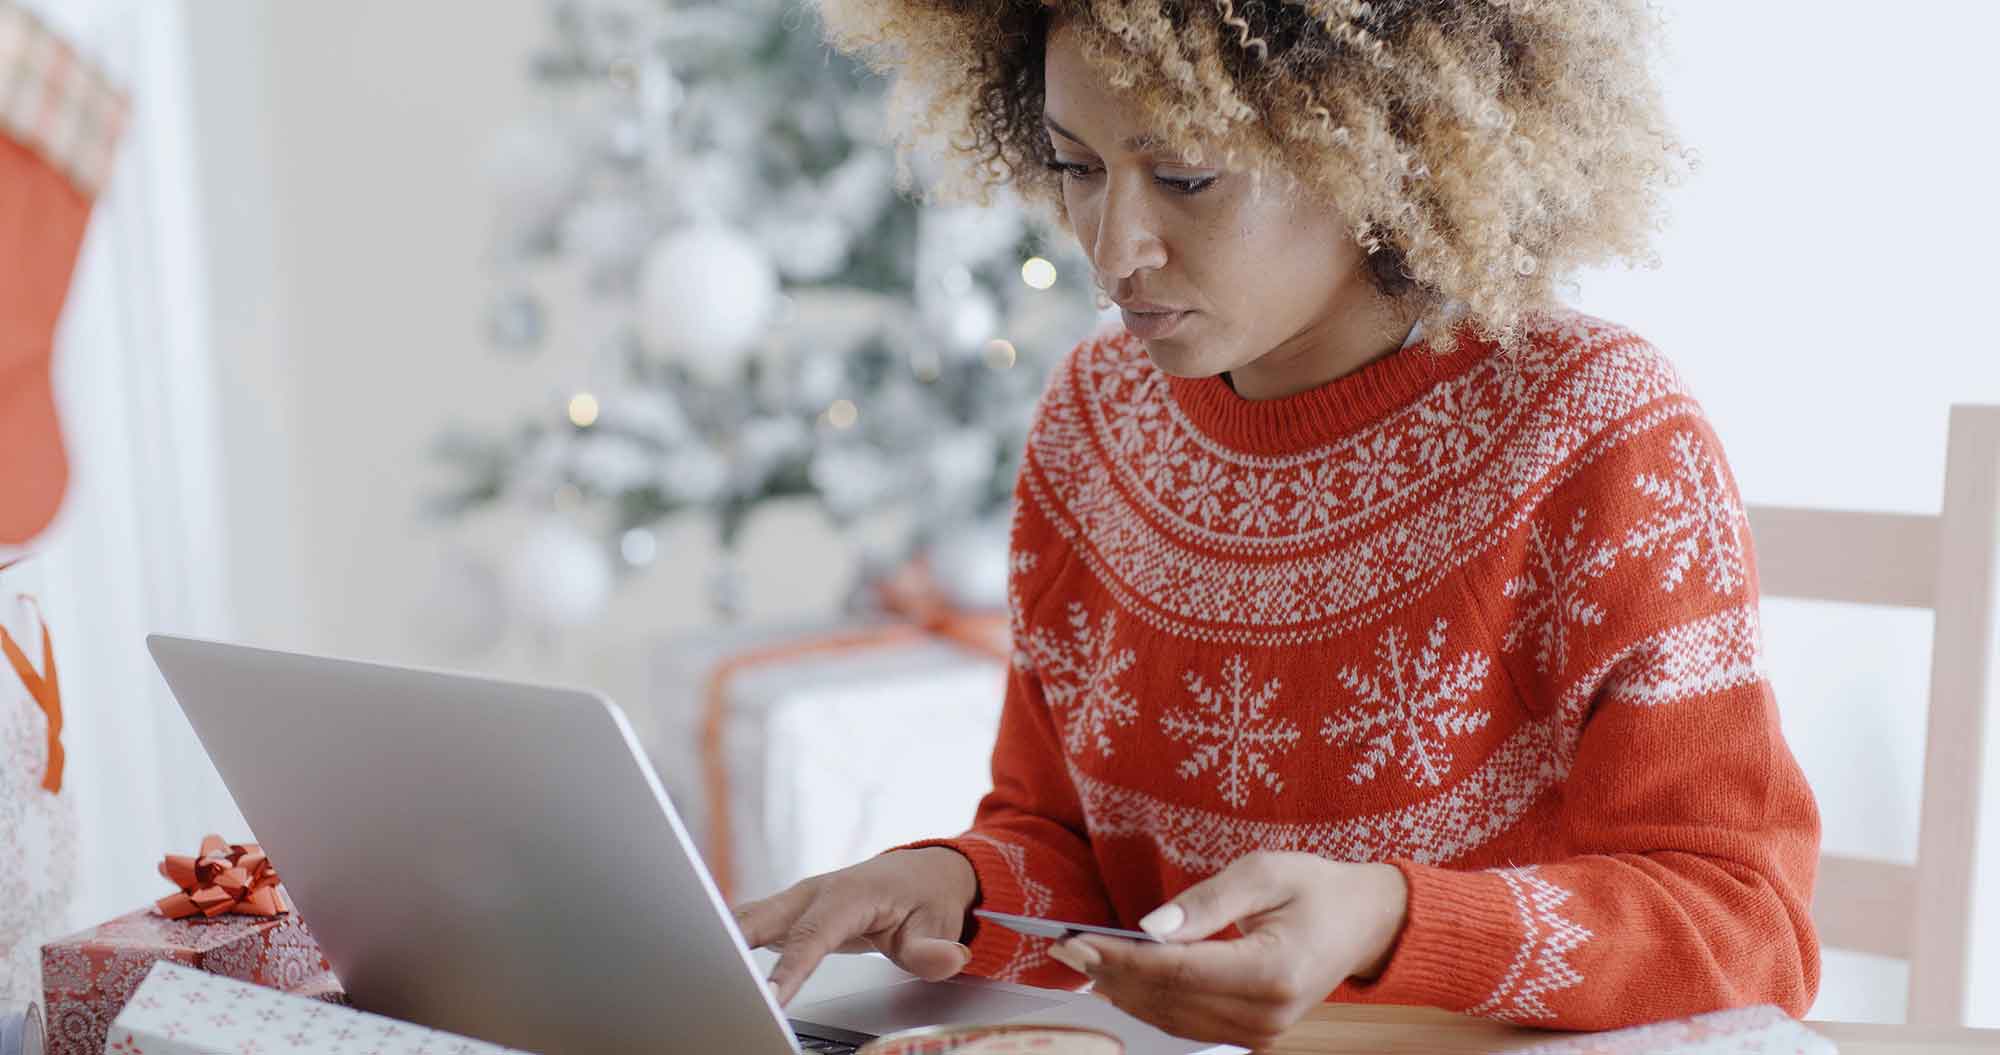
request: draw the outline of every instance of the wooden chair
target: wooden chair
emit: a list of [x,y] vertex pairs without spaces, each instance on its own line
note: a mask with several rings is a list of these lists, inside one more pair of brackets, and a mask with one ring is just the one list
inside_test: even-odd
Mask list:
[[1950,410],[1945,488],[1938,516],[1754,506],[1748,508],[1763,595],[1933,609],[1934,630],[1917,857],[1913,865],[1823,854],[1812,911],[1823,945],[1908,960],[1910,966],[1907,1019],[1911,1025],[1963,1025],[1966,1013],[1983,732],[1996,649],[1996,542],[2000,542],[2000,406],[1957,405]]

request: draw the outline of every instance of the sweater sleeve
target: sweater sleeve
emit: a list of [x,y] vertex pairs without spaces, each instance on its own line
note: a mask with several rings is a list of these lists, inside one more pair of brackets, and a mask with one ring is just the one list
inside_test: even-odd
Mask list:
[[1608,1029],[1748,1004],[1771,1003],[1802,1017],[1818,989],[1820,949],[1808,912],[1821,832],[1816,803],[1785,740],[1762,664],[1753,555],[1739,497],[1712,432],[1697,414],[1674,420],[1608,458],[1603,470],[1552,497],[1522,534],[1523,575],[1509,588],[1511,602],[1542,589],[1564,600],[1536,616],[1533,605],[1490,603],[1487,615],[1522,646],[1507,667],[1531,709],[1575,710],[1575,722],[1561,721],[1557,758],[1569,771],[1537,808],[1554,811],[1556,840],[1538,864],[1458,870],[1409,860],[1394,861],[1410,883],[1406,923],[1384,972],[1370,983],[1344,983],[1330,999],[1428,1005],[1550,1029]]
[[[993,788],[981,800],[970,829],[954,838],[923,840],[899,849],[938,845],[958,850],[972,862],[980,891],[973,907],[1008,913],[1106,925],[1117,923],[1084,829],[1081,806],[1061,761],[1063,757],[1034,673],[1018,663],[1011,669],[992,761]],[[969,916],[967,943],[973,954],[967,973],[1046,987],[1075,988],[1088,980],[1047,957],[1048,940],[1028,937]]]
[[[1046,596],[1066,552],[1063,539],[1039,512],[1027,482],[1037,470],[1031,446],[1016,482],[1010,536],[1008,605],[1013,641],[1001,715],[991,759],[992,788],[977,805],[971,827],[957,837],[920,840],[894,849],[947,845],[969,858],[980,888],[973,907],[1008,913],[1104,925],[1117,923],[1085,826],[1083,808],[1066,766],[1058,730],[1027,642],[1027,613]],[[964,939],[973,953],[967,973],[1043,987],[1077,988],[1088,979],[1046,956],[1049,940],[1021,935],[968,914]],[[1035,432],[1051,427],[1038,410]]]

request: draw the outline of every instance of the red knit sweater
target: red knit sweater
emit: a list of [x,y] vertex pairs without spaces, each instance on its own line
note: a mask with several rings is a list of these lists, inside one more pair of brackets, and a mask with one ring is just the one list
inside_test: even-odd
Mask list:
[[[1220,377],[1184,379],[1158,371],[1137,339],[1111,325],[1077,346],[1051,378],[1038,406],[1019,480],[1011,540],[1013,656],[988,793],[965,835],[911,845],[951,845],[974,862],[982,908],[1123,926],[1246,853],[1263,848],[1396,864],[1409,880],[1408,921],[1380,978],[1335,989],[1330,1000],[1426,1005],[1546,1027],[1598,1030],[1763,1001],[1803,1015],[1818,987],[1819,950],[1808,910],[1820,835],[1816,804],[1784,739],[1761,661],[1756,576],[1744,510],[1716,437],[1669,362],[1631,331],[1571,310],[1537,316],[1528,348],[1508,356],[1462,325],[1311,390],[1276,400],[1244,400]],[[1047,942],[980,924],[971,938],[971,973],[1068,988],[1085,980],[1046,956]]]

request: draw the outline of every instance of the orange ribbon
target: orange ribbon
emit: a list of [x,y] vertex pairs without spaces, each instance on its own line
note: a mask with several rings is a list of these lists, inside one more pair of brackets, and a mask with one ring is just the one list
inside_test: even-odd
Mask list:
[[288,910],[278,889],[279,876],[257,844],[225,844],[218,834],[204,837],[198,856],[167,855],[159,868],[160,874],[181,888],[181,892],[158,900],[155,904],[167,918],[178,919],[199,915],[213,917],[226,913],[267,917],[279,915]]
[[[33,598],[24,594],[19,598],[33,607],[41,630],[42,671],[38,673],[6,627],[0,625],[0,648],[32,697],[46,716],[47,760],[42,787],[51,793],[59,793],[66,757],[60,739],[63,722],[57,669],[47,624]],[[16,560],[0,563],[0,573],[20,562]]]
[[909,621],[860,630],[810,637],[734,654],[715,665],[707,679],[702,737],[702,755],[709,821],[705,862],[725,902],[730,899],[735,879],[732,828],[729,806],[729,777],[723,742],[728,709],[728,681],[746,669],[808,657],[886,646],[941,636],[1006,663],[1010,656],[1010,637],[1005,613],[977,613],[955,608],[937,585],[927,563],[919,557],[877,585],[884,607]]

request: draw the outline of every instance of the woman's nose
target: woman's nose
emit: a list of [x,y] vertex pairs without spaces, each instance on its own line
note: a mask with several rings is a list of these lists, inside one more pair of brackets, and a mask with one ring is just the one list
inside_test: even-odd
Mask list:
[[1166,251],[1143,193],[1109,188],[1106,192],[1092,247],[1092,261],[1104,279],[1107,292],[1115,291],[1116,282],[1141,269],[1156,269],[1164,266]]

